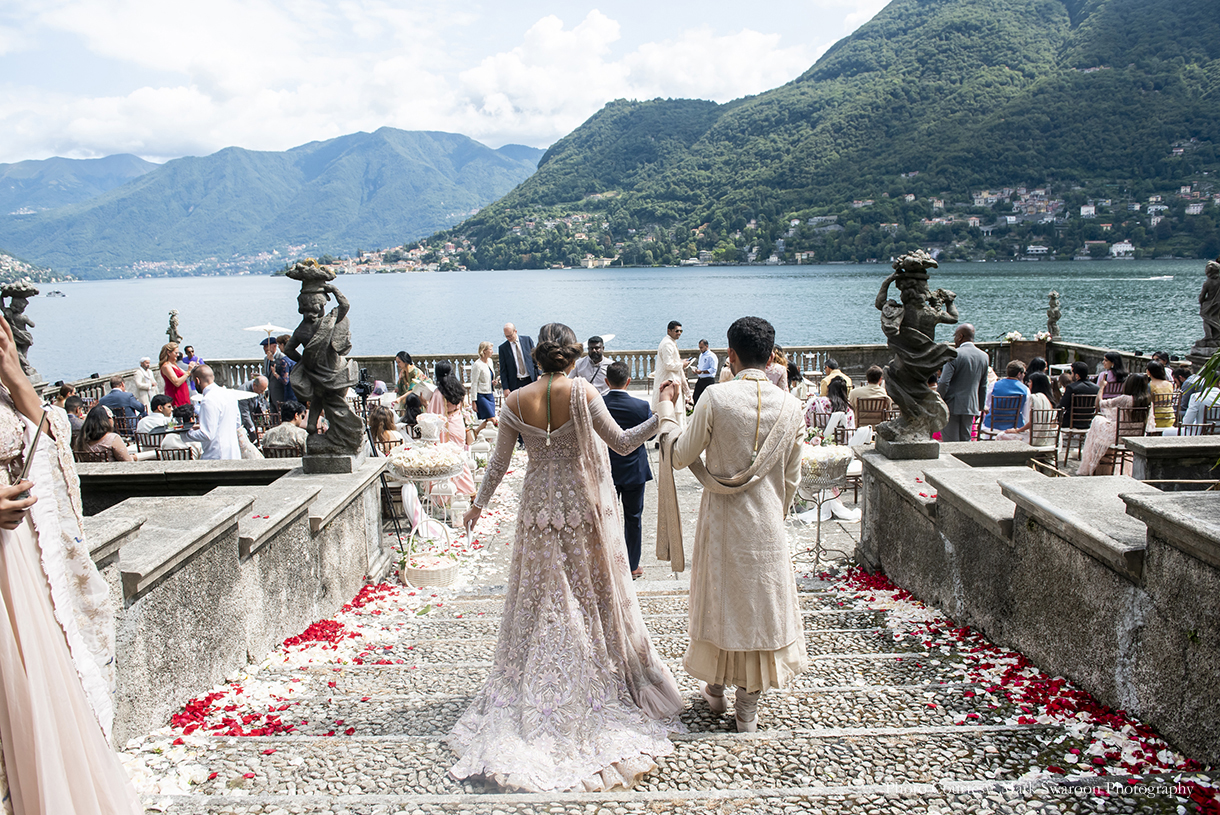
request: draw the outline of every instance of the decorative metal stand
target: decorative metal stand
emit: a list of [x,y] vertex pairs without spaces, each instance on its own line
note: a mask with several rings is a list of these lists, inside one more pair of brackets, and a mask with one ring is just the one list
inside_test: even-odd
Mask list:
[[813,560],[813,570],[817,570],[822,556],[827,552],[834,552],[848,558],[851,554],[838,549],[827,549],[823,546],[822,531],[822,507],[826,500],[825,493],[829,490],[847,488],[847,471],[852,461],[851,456],[844,459],[820,463],[816,466],[811,466],[806,462],[802,461],[802,479],[797,493],[808,502],[815,502],[817,509],[817,529]]

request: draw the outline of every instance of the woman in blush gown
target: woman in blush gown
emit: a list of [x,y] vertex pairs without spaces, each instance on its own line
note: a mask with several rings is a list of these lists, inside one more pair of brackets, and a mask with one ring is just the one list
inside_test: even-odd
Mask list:
[[8,324],[0,319],[0,738],[3,760],[0,789],[4,809],[22,815],[140,815],[144,810],[107,738],[113,715],[114,661],[114,622],[108,587],[93,564],[82,528],[79,488],[68,443],[71,429],[58,413],[50,411],[26,481],[17,481],[43,410],[21,367]]
[[[446,421],[443,427],[439,441],[453,443],[467,450],[474,437],[472,432],[467,429],[462,411],[466,400],[466,395],[464,387],[454,374],[451,363],[441,361],[435,365],[435,379],[437,387],[430,398],[428,405],[428,412],[444,417]],[[450,480],[457,494],[473,497],[476,488],[468,464],[464,464],[461,472]]]
[[[448,738],[459,759],[449,772],[457,779],[482,777],[504,788],[536,792],[605,790],[631,786],[655,765],[654,758],[673,752],[667,733],[682,726],[675,719],[685,705],[674,680],[651,643],[634,592],[606,445],[625,455],[657,431],[657,416],[630,430],[620,430],[597,392],[583,380],[565,377],[582,351],[571,328],[552,322],[540,330],[534,354],[541,378],[513,393],[500,407],[501,430],[482,488],[464,523],[474,524],[505,473],[518,433],[530,457],[523,485],[505,606],[491,674]],[[676,385],[664,383],[664,399]]]
[[1099,411],[1092,420],[1082,447],[1080,465],[1077,474],[1083,476],[1095,474],[1107,451],[1116,438],[1116,426],[1119,408],[1146,408],[1144,429],[1147,433],[1155,428],[1155,418],[1151,405],[1151,394],[1147,377],[1140,374],[1129,374],[1124,378],[1122,395],[1101,400]]

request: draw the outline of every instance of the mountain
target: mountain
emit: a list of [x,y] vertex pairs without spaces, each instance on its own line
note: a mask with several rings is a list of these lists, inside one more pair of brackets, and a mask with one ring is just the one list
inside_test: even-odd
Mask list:
[[[804,74],[780,88],[725,104],[689,100],[613,101],[546,152],[535,175],[505,197],[439,238],[465,245],[462,263],[481,269],[577,262],[587,254],[619,257],[628,262],[673,262],[707,249],[726,259],[747,251],[771,252],[786,235],[779,259],[804,246],[822,259],[858,259],[837,235],[803,235],[808,217],[838,217],[842,228],[883,227],[897,240],[867,235],[861,253],[912,249],[926,237],[917,227],[932,214],[934,196],[969,205],[972,190],[1049,186],[1071,205],[1081,190],[1100,199],[1144,196],[1195,184],[1194,194],[1210,191],[1220,167],[1220,19],[1213,0],[894,0],[872,20],[833,47]],[[1142,222],[1150,246],[1195,253],[1220,242],[1214,220],[1188,220],[1168,223],[1164,247]],[[790,235],[789,219],[803,222]],[[980,236],[954,232],[954,240]]]
[[36,283],[52,283],[65,279],[64,276],[53,271],[39,267],[0,249],[0,283],[5,283],[21,279],[29,279]]
[[124,154],[95,159],[80,160],[55,157],[44,160],[32,160],[0,165],[0,213],[13,214],[21,211],[36,212],[82,202],[107,192],[155,169],[158,165],[143,160],[133,155]]
[[230,147],[209,156],[175,159],[90,200],[35,214],[0,216],[0,244],[40,263],[87,278],[130,274],[134,268],[156,271],[266,268],[302,251],[349,253],[359,248],[394,246],[449,226],[512,189],[534,171],[539,151],[513,144],[495,151],[462,135],[436,132],[412,132],[384,128],[303,145],[284,152],[262,152]]

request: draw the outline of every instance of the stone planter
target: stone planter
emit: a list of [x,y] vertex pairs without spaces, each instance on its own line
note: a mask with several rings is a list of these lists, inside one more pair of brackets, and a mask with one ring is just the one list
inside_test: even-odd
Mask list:
[[[1009,361],[1019,360],[1027,365],[1036,357],[1046,358],[1048,344],[1044,341],[1023,340],[1006,344],[1009,350]],[[1003,371],[997,371],[997,374],[1003,375]]]

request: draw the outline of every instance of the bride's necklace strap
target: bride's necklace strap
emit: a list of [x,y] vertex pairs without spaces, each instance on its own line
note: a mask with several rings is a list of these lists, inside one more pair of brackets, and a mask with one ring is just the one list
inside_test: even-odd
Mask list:
[[552,427],[551,412],[551,389],[556,373],[551,373],[548,381],[546,399],[547,418],[546,439],[546,446],[551,446],[551,431]]

